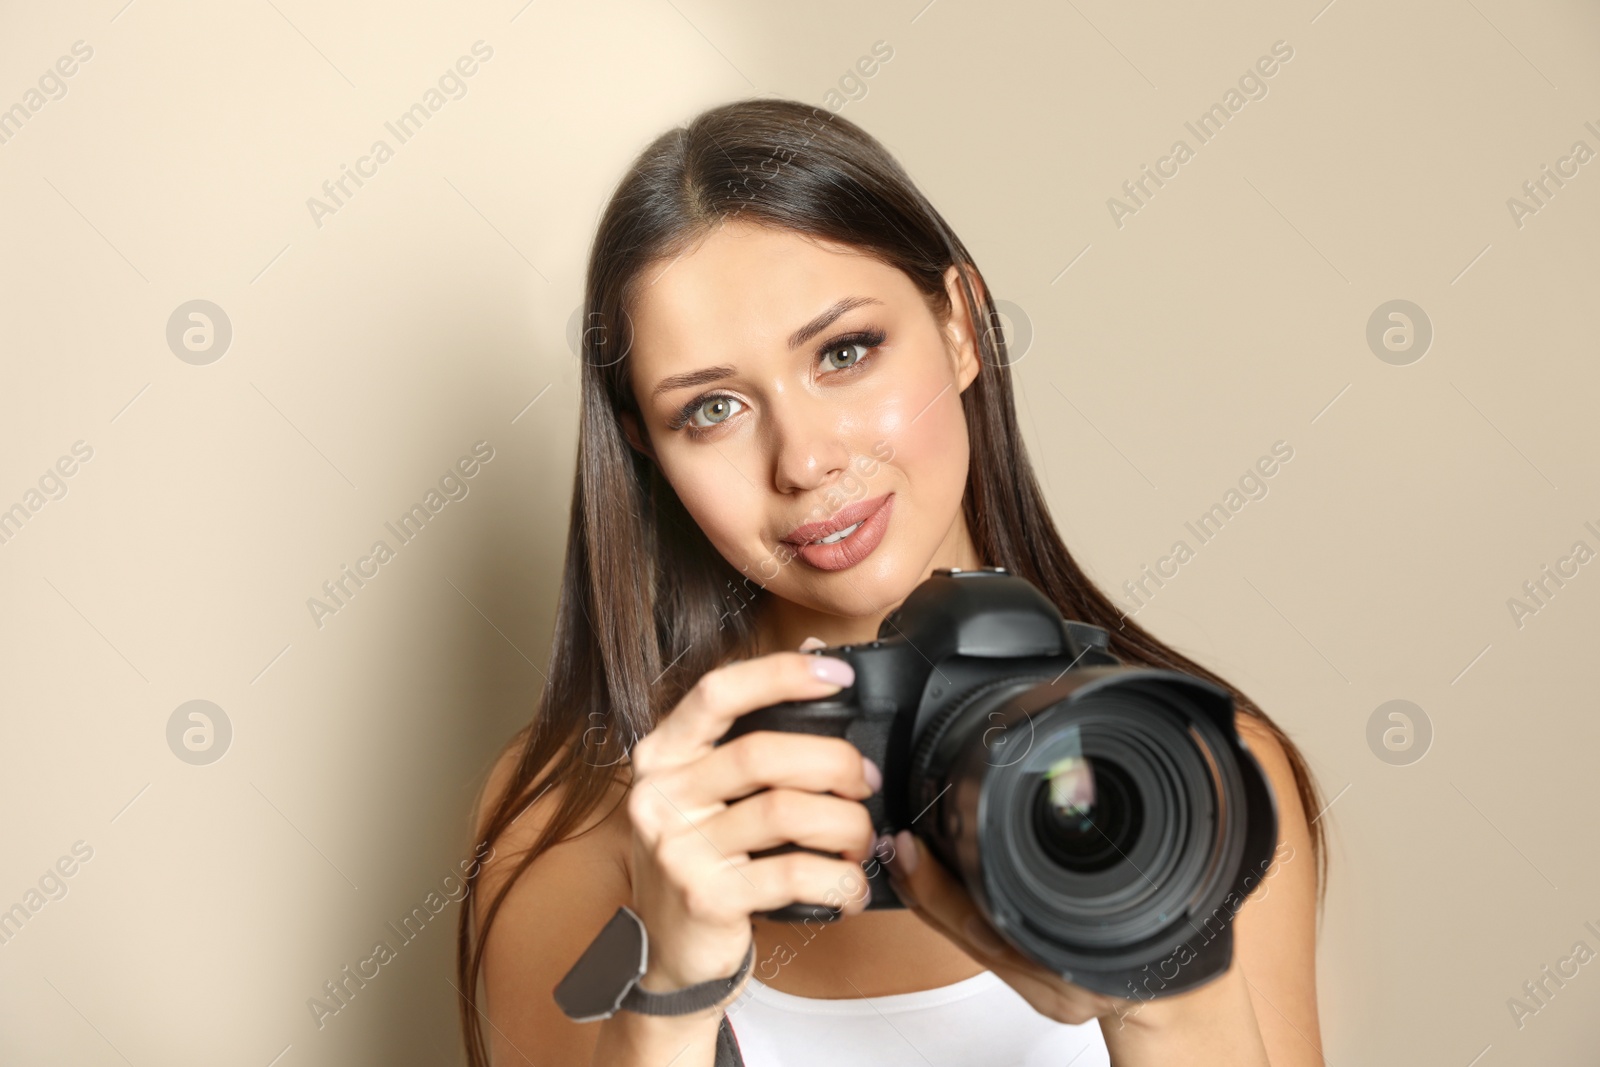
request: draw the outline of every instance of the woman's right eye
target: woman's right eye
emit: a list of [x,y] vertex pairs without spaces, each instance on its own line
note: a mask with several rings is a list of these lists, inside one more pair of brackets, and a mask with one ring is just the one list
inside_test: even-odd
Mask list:
[[[742,402],[735,398],[721,395],[704,398],[692,411],[687,424],[691,429],[705,429],[724,421],[742,407]],[[700,421],[702,415],[706,418],[705,422]]]

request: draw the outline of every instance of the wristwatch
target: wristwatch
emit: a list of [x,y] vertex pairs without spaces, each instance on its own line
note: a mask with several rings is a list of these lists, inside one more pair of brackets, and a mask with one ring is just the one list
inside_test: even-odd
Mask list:
[[643,921],[629,907],[621,906],[555,988],[554,1000],[568,1017],[579,1023],[609,1018],[619,1010],[661,1016],[691,1014],[717,1005],[740,984],[752,967],[755,951],[753,940],[738,971],[730,977],[714,979],[668,993],[655,993],[639,988],[637,983],[647,969],[648,943]]

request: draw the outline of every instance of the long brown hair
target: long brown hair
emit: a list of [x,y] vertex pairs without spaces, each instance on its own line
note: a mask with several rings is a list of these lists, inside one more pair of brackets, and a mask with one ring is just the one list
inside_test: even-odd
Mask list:
[[[476,992],[488,933],[511,886],[542,851],[571,836],[602,803],[635,740],[645,735],[706,671],[729,659],[755,653],[754,610],[769,594],[718,554],[651,461],[626,443],[618,413],[640,411],[629,385],[630,301],[647,268],[676,257],[733,216],[861,250],[906,273],[941,321],[952,311],[943,274],[955,264],[969,308],[979,308],[981,370],[961,397],[972,449],[963,510],[980,559],[1033,582],[1070,618],[1107,628],[1113,653],[1126,663],[1169,668],[1205,678],[1235,693],[1236,706],[1275,736],[1289,759],[1303,809],[1318,812],[1318,788],[1300,751],[1258,706],[1216,675],[1158,640],[1120,610],[1085,575],[1060,539],[1028,460],[1015,413],[1006,342],[993,299],[965,246],[884,147],[858,125],[830,112],[790,100],[750,99],[714,107],[652,141],[622,177],[600,221],[587,267],[582,344],[580,433],[567,545],[548,675],[531,723],[510,740],[521,756],[478,833],[490,844],[544,791],[561,785],[560,801],[547,824],[481,913],[475,937],[473,907],[462,907],[457,937],[462,1020],[471,1067],[488,1067]],[[1322,826],[1311,823],[1319,902],[1327,873]]]

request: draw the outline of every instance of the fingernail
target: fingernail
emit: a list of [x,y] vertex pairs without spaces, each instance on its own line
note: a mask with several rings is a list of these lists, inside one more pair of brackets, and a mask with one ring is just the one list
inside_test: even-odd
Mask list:
[[862,758],[864,775],[873,794],[877,793],[882,788],[882,775],[878,767],[868,758],[864,756]]
[[809,651],[813,649],[822,648],[826,647],[826,643],[817,637],[809,636],[799,645],[799,651]]
[[855,676],[853,668],[848,662],[832,657],[817,656],[811,658],[810,668],[814,676],[824,681],[846,687],[853,683]]
[[895,836],[895,843],[896,849],[893,863],[905,875],[913,874],[917,865],[917,853],[913,836],[909,830],[901,830]]

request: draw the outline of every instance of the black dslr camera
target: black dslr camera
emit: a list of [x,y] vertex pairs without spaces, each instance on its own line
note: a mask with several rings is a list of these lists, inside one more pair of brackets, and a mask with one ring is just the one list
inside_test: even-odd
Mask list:
[[[882,768],[884,787],[866,803],[880,834],[909,828],[965,887],[991,926],[1021,953],[1084,988],[1121,997],[1165,995],[1193,988],[1226,971],[1232,956],[1232,917],[1272,863],[1277,835],[1276,801],[1260,767],[1238,738],[1230,692],[1178,671],[1124,666],[1110,653],[1105,629],[1064,618],[1036,586],[999,568],[936,570],[881,624],[877,641],[815,650],[852,663],[856,681],[830,699],[778,703],[741,716],[719,743],[761,729],[845,737]],[[880,862],[869,861],[870,909],[902,907]],[[837,909],[800,902],[766,916],[791,921],[837,919]]]

